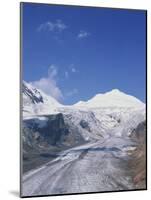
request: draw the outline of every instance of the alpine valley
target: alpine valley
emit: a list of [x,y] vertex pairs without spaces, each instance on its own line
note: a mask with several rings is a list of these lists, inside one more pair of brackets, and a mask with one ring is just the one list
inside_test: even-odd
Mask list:
[[22,105],[23,120],[22,121],[22,163],[23,167],[22,172],[22,196],[29,196],[61,194],[113,191],[141,189],[146,189],[146,105],[136,98],[122,92],[117,89],[111,91],[103,94],[97,94],[88,101],[81,101],[71,106],[63,105],[58,102],[52,97],[47,95],[42,91],[23,81],[22,90],[23,94]]

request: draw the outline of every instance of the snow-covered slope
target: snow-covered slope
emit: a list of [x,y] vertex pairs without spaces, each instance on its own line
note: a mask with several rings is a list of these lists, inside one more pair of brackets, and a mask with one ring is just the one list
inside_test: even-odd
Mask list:
[[132,107],[135,108],[140,108],[144,107],[144,103],[141,102],[141,101],[134,97],[126,94],[122,92],[117,89],[115,89],[111,91],[103,94],[98,94],[96,95],[91,99],[87,101],[81,101],[75,104],[73,105],[77,107],[78,107],[99,108],[105,107],[107,108],[114,107],[121,107],[128,108]]
[[24,81],[23,82],[22,88],[23,96],[23,117],[28,117],[34,115],[50,114],[57,113],[57,108],[61,107],[61,104],[56,101],[55,99],[50,96],[46,95],[45,93],[38,89],[34,87],[30,84]]
[[53,114],[62,113],[66,124],[69,128],[69,132],[72,134],[75,133],[75,134],[79,133],[86,141],[90,140],[97,139],[111,135],[121,136],[125,135],[129,135],[134,128],[141,122],[145,120],[145,104],[136,98],[132,96],[126,94],[116,89],[113,90],[104,94],[98,94],[94,97],[86,102],[80,102],[71,106],[64,106],[59,103],[53,98],[47,95],[41,91],[35,88],[29,83],[23,82],[23,113],[24,119],[39,117],[36,115],[49,115]]

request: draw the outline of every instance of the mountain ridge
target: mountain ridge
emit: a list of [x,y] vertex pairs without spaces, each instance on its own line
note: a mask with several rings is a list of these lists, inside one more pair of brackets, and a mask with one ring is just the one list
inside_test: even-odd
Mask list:
[[144,108],[145,104],[134,96],[126,94],[118,89],[114,89],[108,92],[104,93],[99,93],[94,96],[87,101],[80,101],[72,105],[64,105],[60,103],[54,98],[46,94],[42,91],[41,90],[36,88],[29,83],[23,81],[23,101],[24,111],[33,114],[45,114],[54,113],[56,112],[58,108],[63,107],[69,107],[78,108],[82,107],[86,108],[90,108],[115,107],[124,107],[129,108],[127,107],[140,108]]
[[87,101],[80,101],[75,104],[74,105],[74,106],[79,107],[90,107],[88,108],[97,107],[136,107],[144,107],[145,105],[145,104],[135,97],[131,95],[126,94],[118,89],[114,89],[110,91],[109,92],[97,94],[93,97]]

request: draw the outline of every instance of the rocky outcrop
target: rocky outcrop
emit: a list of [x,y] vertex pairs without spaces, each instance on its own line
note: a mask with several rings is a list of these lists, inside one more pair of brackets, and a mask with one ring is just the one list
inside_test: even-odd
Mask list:
[[23,123],[23,153],[24,171],[27,171],[33,168],[37,167],[45,162],[54,158],[57,157],[60,151],[85,143],[84,139],[80,133],[75,127],[69,127],[70,121],[67,125],[64,120],[64,115],[61,113],[57,114],[51,115],[38,116],[34,118],[24,120]]
[[136,149],[132,152],[132,158],[129,162],[129,167],[130,167],[133,180],[134,183],[136,187],[136,189],[145,189],[146,187],[146,123],[145,121],[141,123],[140,123],[134,131],[133,129],[133,131],[130,137],[131,137],[133,141],[135,141],[137,145]]

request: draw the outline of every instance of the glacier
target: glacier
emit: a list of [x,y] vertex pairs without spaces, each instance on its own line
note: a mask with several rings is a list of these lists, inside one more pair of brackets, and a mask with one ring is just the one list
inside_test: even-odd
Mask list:
[[[131,134],[141,123],[145,121],[146,113],[145,104],[136,98],[132,96],[115,89],[104,94],[98,94],[88,101],[81,101],[73,105],[62,105],[53,98],[45,94],[41,91],[24,81],[23,86],[23,148],[23,152],[27,155],[31,153],[38,155],[44,153],[53,153],[58,155],[49,161],[49,155],[47,161],[38,166],[23,173],[21,190],[22,196],[34,196],[41,195],[62,194],[77,193],[131,190],[136,189],[128,166],[128,162],[131,157],[132,152],[137,148],[138,143],[131,138]],[[52,133],[55,128],[57,138]]]

